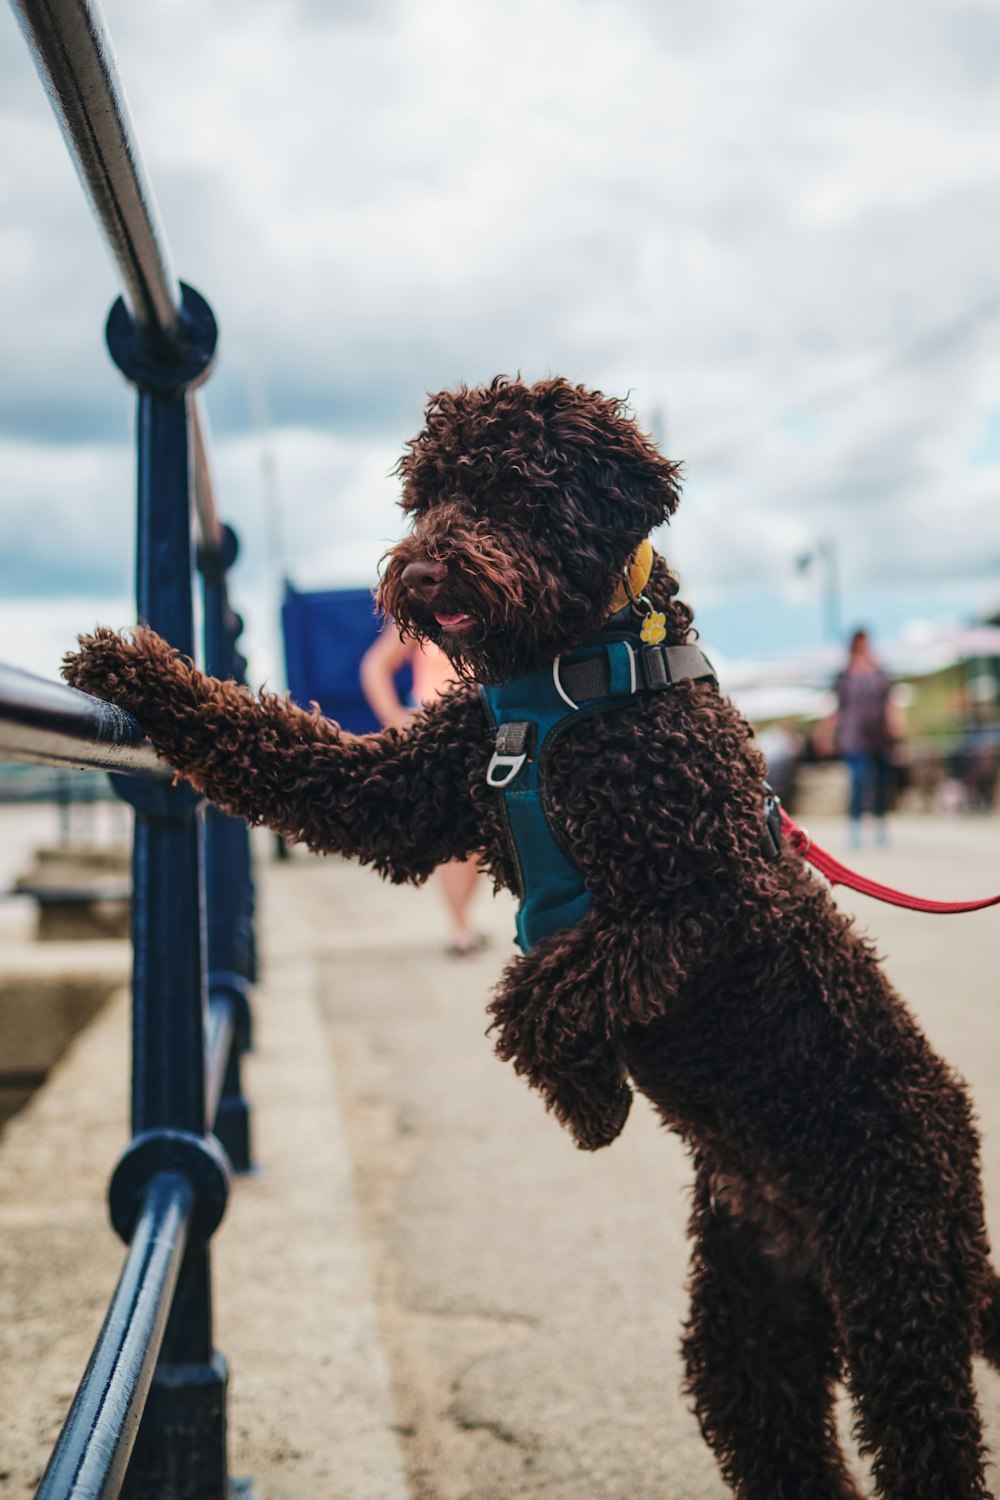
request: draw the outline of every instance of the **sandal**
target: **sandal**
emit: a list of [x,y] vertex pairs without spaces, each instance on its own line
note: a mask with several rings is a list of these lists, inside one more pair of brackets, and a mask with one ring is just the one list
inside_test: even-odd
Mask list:
[[447,955],[453,957],[466,957],[477,953],[486,947],[488,940],[485,934],[474,930],[465,938],[456,940],[448,944],[444,950]]

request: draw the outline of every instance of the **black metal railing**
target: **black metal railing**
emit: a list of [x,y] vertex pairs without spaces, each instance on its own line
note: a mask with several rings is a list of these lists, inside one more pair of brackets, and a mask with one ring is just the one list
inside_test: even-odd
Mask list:
[[[232,1171],[250,1167],[249,1116],[240,1081],[240,1056],[250,1043],[249,987],[255,976],[252,879],[247,829],[203,803],[161,763],[132,716],[70,688],[0,666],[0,759],[109,770],[117,793],[134,808],[132,905],[133,973],[132,1140],[110,1179],[111,1222],[129,1247],[117,1292],[38,1492],[42,1500],[223,1500],[234,1493],[226,1453],[226,1364],[212,1342],[210,1238],[225,1209]],[[236,556],[236,535],[217,518],[203,418],[193,391],[208,375],[216,345],[216,324],[204,298],[175,280],[98,0],[11,0],[119,272],[124,295],[112,306],[105,333],[112,358],[137,391],[137,614],[184,653],[194,656],[194,576],[203,583],[204,665],[216,676],[242,678],[245,666],[236,646],[243,624],[228,604],[226,575]]]
[[0,757],[10,761],[120,772],[171,781],[173,772],[156,755],[132,715],[123,710],[63,684],[49,681],[0,663]]

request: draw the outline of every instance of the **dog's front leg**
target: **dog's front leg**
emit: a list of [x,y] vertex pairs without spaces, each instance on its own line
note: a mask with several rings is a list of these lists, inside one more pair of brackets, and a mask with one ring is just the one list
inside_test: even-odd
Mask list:
[[595,1150],[612,1142],[624,1127],[632,1097],[610,1023],[609,993],[615,988],[609,965],[609,935],[602,932],[597,918],[590,914],[574,927],[553,935],[507,968],[490,1007],[498,1056],[514,1063],[516,1071],[525,1076],[582,1149]]
[[227,811],[322,851],[358,856],[395,881],[425,879],[439,863],[479,851],[483,838],[475,791],[489,757],[489,735],[482,711],[468,688],[448,694],[405,729],[354,737],[315,710],[307,713],[282,696],[205,676],[153,631],[140,627],[127,638],[104,628],[81,640],[79,650],[66,658],[64,674],[73,685],[132,711],[160,754],[208,798]]

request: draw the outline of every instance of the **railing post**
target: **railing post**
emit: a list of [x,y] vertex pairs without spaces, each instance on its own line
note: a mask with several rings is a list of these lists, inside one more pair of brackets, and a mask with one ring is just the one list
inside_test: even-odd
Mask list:
[[[110,1194],[113,1223],[127,1239],[147,1183],[169,1163],[196,1181],[206,1172],[217,1196],[219,1161],[226,1181],[225,1157],[206,1127],[206,952],[203,822],[198,796],[185,784],[152,787],[116,777],[116,788],[135,809],[133,864],[133,1141],[113,1175]],[[138,446],[137,615],[185,653],[193,654],[192,460],[190,390],[208,374],[216,342],[215,322],[205,301],[185,286],[173,344],[151,339],[119,299],[108,318],[107,338],[113,360],[138,390],[137,435]],[[226,1363],[212,1346],[210,1264],[207,1235],[194,1237],[185,1255],[162,1349],[122,1494],[130,1500],[226,1500],[228,1485],[226,1445]]]
[[[220,822],[209,838],[211,931],[206,932],[203,811],[189,785],[177,785],[126,715],[65,688],[21,682],[0,668],[0,697],[9,687],[18,703],[12,722],[0,731],[0,748],[32,739],[34,717],[43,721],[39,752],[62,764],[94,764],[93,739],[101,741],[99,762],[155,776],[157,784],[116,777],[116,791],[136,809],[133,861],[133,1141],[115,1170],[110,1187],[111,1222],[126,1241],[149,1217],[156,1183],[180,1173],[191,1187],[190,1226],[172,1307],[135,1446],[131,1412],[142,1404],[135,1380],[123,1425],[112,1438],[114,1471],[132,1453],[122,1494],[132,1500],[227,1500],[237,1490],[226,1474],[226,1363],[213,1348],[208,1243],[228,1200],[230,1164],[206,1117],[210,1084],[213,1114],[221,1075],[236,1106],[226,1133],[237,1157],[249,1162],[246,1111],[239,1090],[237,1037],[249,1037],[246,980],[253,972],[248,843],[245,828]],[[86,191],[117,264],[126,298],[113,306],[106,331],[113,360],[138,390],[138,615],[180,650],[193,655],[191,511],[194,500],[203,545],[220,557],[228,544],[216,514],[202,420],[193,390],[208,374],[217,337],[208,304],[174,277],[99,0],[11,0]],[[222,563],[209,612],[210,640],[228,631],[228,661],[209,665],[229,675],[236,641],[229,626]],[[107,1475],[109,1433],[97,1427],[83,1439],[83,1451]],[[206,1062],[209,949],[219,1003],[213,1009],[211,1069]]]
[[[236,1171],[248,1171],[252,1165],[248,1104],[242,1089],[240,1057],[251,1045],[251,1017],[248,995],[255,968],[253,937],[253,892],[248,831],[245,824],[210,806],[206,810],[205,847],[208,902],[208,983],[210,1000],[222,996],[234,1009],[234,1040],[228,1057],[222,1094],[213,1126]],[[244,681],[246,662],[236,649],[243,622],[229,607],[226,574],[238,555],[237,537],[228,525],[222,525],[217,543],[199,548],[199,566],[202,574],[205,654],[206,668],[214,676]]]

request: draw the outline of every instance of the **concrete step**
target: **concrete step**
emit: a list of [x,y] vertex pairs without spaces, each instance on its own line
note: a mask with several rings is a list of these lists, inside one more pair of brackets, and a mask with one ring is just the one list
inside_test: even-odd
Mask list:
[[0,964],[0,1124],[11,1116],[43,1082],[75,1035],[88,1023],[110,996],[127,982],[131,961],[131,947],[122,941],[87,941],[40,945],[32,942],[4,942]]

